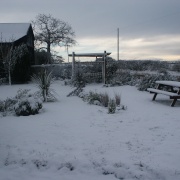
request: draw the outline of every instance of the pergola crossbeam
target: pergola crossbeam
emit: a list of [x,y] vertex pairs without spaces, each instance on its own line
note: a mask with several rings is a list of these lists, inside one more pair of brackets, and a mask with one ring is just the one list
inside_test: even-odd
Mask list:
[[[74,53],[75,58],[76,57],[103,57],[104,55],[104,53],[86,53],[78,54]],[[72,57],[73,55],[74,54],[69,54],[68,56]],[[106,55],[110,55],[112,53],[106,53]]]

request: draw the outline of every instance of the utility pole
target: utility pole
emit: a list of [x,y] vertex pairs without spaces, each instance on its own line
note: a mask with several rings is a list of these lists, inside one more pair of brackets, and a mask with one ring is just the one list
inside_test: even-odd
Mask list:
[[119,60],[119,27],[117,30],[117,60]]
[[69,45],[67,43],[66,48],[66,49],[68,57],[68,64],[69,62]]

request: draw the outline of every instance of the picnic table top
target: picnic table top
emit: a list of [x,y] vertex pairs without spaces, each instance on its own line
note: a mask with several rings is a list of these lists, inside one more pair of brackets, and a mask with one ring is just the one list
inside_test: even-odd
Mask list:
[[157,84],[160,84],[174,87],[179,87],[180,89],[180,82],[176,81],[156,81]]

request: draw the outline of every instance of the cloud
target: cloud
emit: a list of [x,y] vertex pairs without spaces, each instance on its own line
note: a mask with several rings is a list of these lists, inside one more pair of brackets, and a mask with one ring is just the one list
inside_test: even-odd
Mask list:
[[[179,47],[180,25],[179,21],[180,17],[180,13],[179,9],[180,5],[180,0],[110,0],[74,0],[76,1],[68,0],[33,0],[29,1],[19,0],[14,0],[10,2],[6,0],[1,0],[0,13],[0,22],[29,22],[34,19],[36,15],[40,13],[51,14],[56,18],[60,19],[69,23],[76,33],[76,39],[79,44],[77,47],[70,48],[69,51],[88,52],[102,52],[105,50],[112,52],[112,57],[117,58],[117,28],[119,28],[120,36],[120,57],[123,59],[128,59],[139,58],[143,59],[148,58],[178,59],[180,55],[178,48]],[[57,48],[61,54],[61,52],[65,54],[63,48]]]
[[[135,39],[127,38],[120,38],[120,59],[155,59],[172,60],[176,60],[180,59],[179,46],[180,48],[180,35],[178,36],[174,35],[163,35],[161,36],[156,36],[149,38],[139,38]],[[104,49],[105,50],[112,53],[111,56],[115,59],[117,59],[117,38],[113,38],[107,37],[109,38],[83,38],[78,40],[79,44],[75,47],[69,48],[69,52],[83,53],[87,53],[104,52]],[[67,54],[62,53],[62,48],[58,50],[61,54],[65,54],[64,55],[67,60]]]
[[162,35],[160,36],[156,36],[149,38],[129,39],[123,39],[121,49],[122,47],[122,57],[126,58],[127,60],[128,56],[130,59],[146,59],[153,58],[151,59],[157,58],[167,60],[176,60],[180,59],[180,54],[179,50],[180,42],[180,34],[179,36],[175,35]]
[[78,0],[74,1],[70,0],[50,0],[33,0],[29,1],[19,0],[13,0],[10,4],[7,0],[2,0],[0,8],[0,22],[11,21],[17,22],[24,21],[22,22],[29,21],[28,22],[35,18],[38,13],[42,13],[51,14],[55,17],[61,19],[70,23],[75,31],[78,37],[85,37],[89,36],[94,37],[113,36],[118,26],[120,29],[120,34],[124,37],[130,37],[134,38],[140,36],[144,36],[166,34],[170,34],[179,33],[180,25],[179,21],[180,15],[179,9],[180,5],[180,0],[150,0],[111,0],[113,1],[105,0]]

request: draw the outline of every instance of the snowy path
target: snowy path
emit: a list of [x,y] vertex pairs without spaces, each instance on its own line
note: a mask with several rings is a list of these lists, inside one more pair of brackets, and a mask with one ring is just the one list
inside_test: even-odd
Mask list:
[[[0,118],[0,174],[3,180],[17,180],[21,179],[32,180],[50,179],[55,180],[70,180],[78,179],[94,180],[137,179],[144,180],[157,179],[173,179],[175,180],[180,179],[180,124],[179,112],[180,104],[178,101],[177,107],[172,108],[166,103],[166,97],[161,96],[157,102],[151,102],[152,95],[146,92],[141,92],[130,86],[104,88],[100,85],[90,85],[85,88],[85,91],[94,90],[102,92],[107,92],[113,96],[115,92],[121,93],[122,103],[127,106],[127,111],[119,111],[115,114],[107,114],[107,109],[97,106],[87,104],[77,97],[65,97],[71,90],[70,86],[65,86],[56,81],[54,88],[59,95],[59,102],[51,103],[45,103],[43,109],[40,114],[34,116],[22,117],[9,116]],[[13,85],[11,89],[7,86],[0,86],[0,99],[14,94],[19,87]],[[32,85],[22,85],[22,88],[29,88],[36,90]]]

